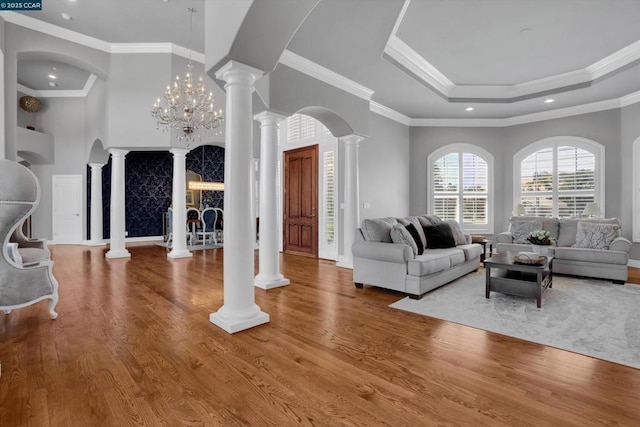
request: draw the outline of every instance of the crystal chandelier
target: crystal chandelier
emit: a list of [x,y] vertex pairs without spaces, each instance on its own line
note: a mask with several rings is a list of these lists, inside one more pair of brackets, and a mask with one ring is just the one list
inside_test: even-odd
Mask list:
[[[215,111],[212,92],[207,92],[201,76],[195,83],[193,77],[193,66],[191,62],[191,48],[189,48],[189,57],[188,70],[183,80],[178,75],[172,86],[168,85],[162,99],[158,98],[154,104],[151,112],[156,121],[156,125],[158,129],[162,126],[163,130],[168,131],[172,128],[176,129],[178,141],[185,140],[190,143],[196,137],[201,140],[201,131],[210,131],[218,127],[223,119],[222,110]],[[188,7],[190,14],[190,36],[192,32],[192,21],[193,13],[197,10]]]

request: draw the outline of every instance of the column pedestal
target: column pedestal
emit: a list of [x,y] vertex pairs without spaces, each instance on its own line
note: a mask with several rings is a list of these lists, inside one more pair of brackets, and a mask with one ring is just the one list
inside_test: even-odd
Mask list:
[[172,245],[172,249],[167,257],[172,259],[192,257],[194,255],[187,250],[186,223],[186,155],[189,150],[185,149],[174,148],[169,151],[173,154],[173,164],[172,203],[173,209],[172,228],[173,234]]
[[279,253],[277,208],[276,204],[277,198],[277,175],[278,131],[280,122],[286,117],[271,112],[265,111],[253,117],[260,122],[261,134],[260,180],[260,228],[259,251],[259,273],[255,278],[255,286],[264,289],[271,289],[291,284],[290,280],[285,278],[279,271]]
[[255,302],[253,279],[254,273],[255,220],[252,216],[251,183],[251,175],[253,171],[253,135],[252,102],[253,82],[262,75],[262,71],[231,60],[216,73],[216,77],[226,82],[226,112],[225,129],[226,135],[225,168],[224,221],[225,242],[224,247],[224,305],[216,312],[210,314],[210,321],[230,334],[268,322],[270,316],[263,312]]
[[352,246],[355,240],[355,232],[359,223],[359,186],[358,153],[359,143],[364,139],[360,135],[353,134],[340,138],[345,144],[345,168],[344,191],[345,202],[344,217],[344,229],[342,234],[343,248],[343,254],[340,258],[336,266],[346,268],[353,269],[353,261]]
[[90,163],[91,173],[91,195],[90,218],[90,231],[91,237],[88,243],[89,246],[105,246],[106,244],[103,237],[103,206],[102,199],[103,195],[102,190],[102,171],[103,165],[96,163]]
[[126,222],[125,203],[125,157],[129,150],[113,149],[109,149],[112,159],[111,184],[110,227],[110,249],[104,256],[109,259],[120,258],[130,258],[130,254],[125,245]]

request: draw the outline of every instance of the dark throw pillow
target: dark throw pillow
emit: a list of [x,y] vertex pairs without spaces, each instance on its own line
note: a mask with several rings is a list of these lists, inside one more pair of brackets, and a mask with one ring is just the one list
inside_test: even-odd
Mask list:
[[427,248],[435,249],[442,248],[448,248],[456,246],[454,237],[449,224],[443,223],[423,227],[426,236],[427,244]]
[[409,232],[413,238],[416,244],[417,248],[417,255],[419,255],[423,254],[424,250],[424,246],[423,245],[422,240],[415,226],[411,223],[410,223],[404,227],[409,231]]

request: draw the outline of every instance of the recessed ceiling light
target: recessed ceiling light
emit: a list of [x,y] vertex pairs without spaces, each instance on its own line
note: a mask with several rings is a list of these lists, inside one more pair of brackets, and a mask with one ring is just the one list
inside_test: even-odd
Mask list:
[[70,14],[66,13],[62,12],[64,13],[61,13],[61,17],[65,20],[71,20],[72,18]]
[[49,86],[54,87],[58,86],[57,83],[56,83],[52,81],[50,81],[49,84]]
[[474,111],[475,108],[473,107],[467,107],[465,110],[465,111],[470,112],[470,111]]
[[548,99],[545,99],[544,103],[550,104],[548,103],[553,103],[555,100],[551,98],[546,98]]
[[55,79],[58,77],[54,76],[56,75],[50,74],[47,76],[51,79]]

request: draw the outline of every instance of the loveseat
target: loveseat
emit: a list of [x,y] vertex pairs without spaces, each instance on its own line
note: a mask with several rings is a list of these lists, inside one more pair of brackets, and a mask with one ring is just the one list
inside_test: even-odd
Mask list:
[[[352,247],[353,259],[353,279],[356,287],[361,288],[366,284],[403,292],[416,299],[420,298],[427,292],[452,281],[479,268],[482,249],[481,245],[471,243],[471,236],[463,233],[455,221],[444,222],[434,215],[425,215],[397,219],[393,218],[365,219],[356,231],[355,241]],[[445,230],[448,223],[454,237],[454,244],[450,247],[429,248],[429,237],[425,234],[425,230],[434,229]],[[414,245],[417,240],[426,243],[423,254],[418,254]],[[405,234],[402,228],[409,228],[414,230],[415,237]],[[437,239],[432,237],[430,246],[447,246],[434,243]],[[398,231],[402,232],[402,236],[398,237]]]
[[497,235],[496,242],[496,248],[497,252],[513,251],[531,251],[533,246],[525,239],[531,231],[540,230],[548,230],[555,244],[549,248],[554,257],[553,262],[553,272],[556,273],[607,279],[622,285],[628,278],[627,265],[631,248],[631,242],[620,235],[621,222],[618,218],[605,219],[583,218],[560,219],[547,217],[525,216],[515,216],[510,219],[509,230]]

